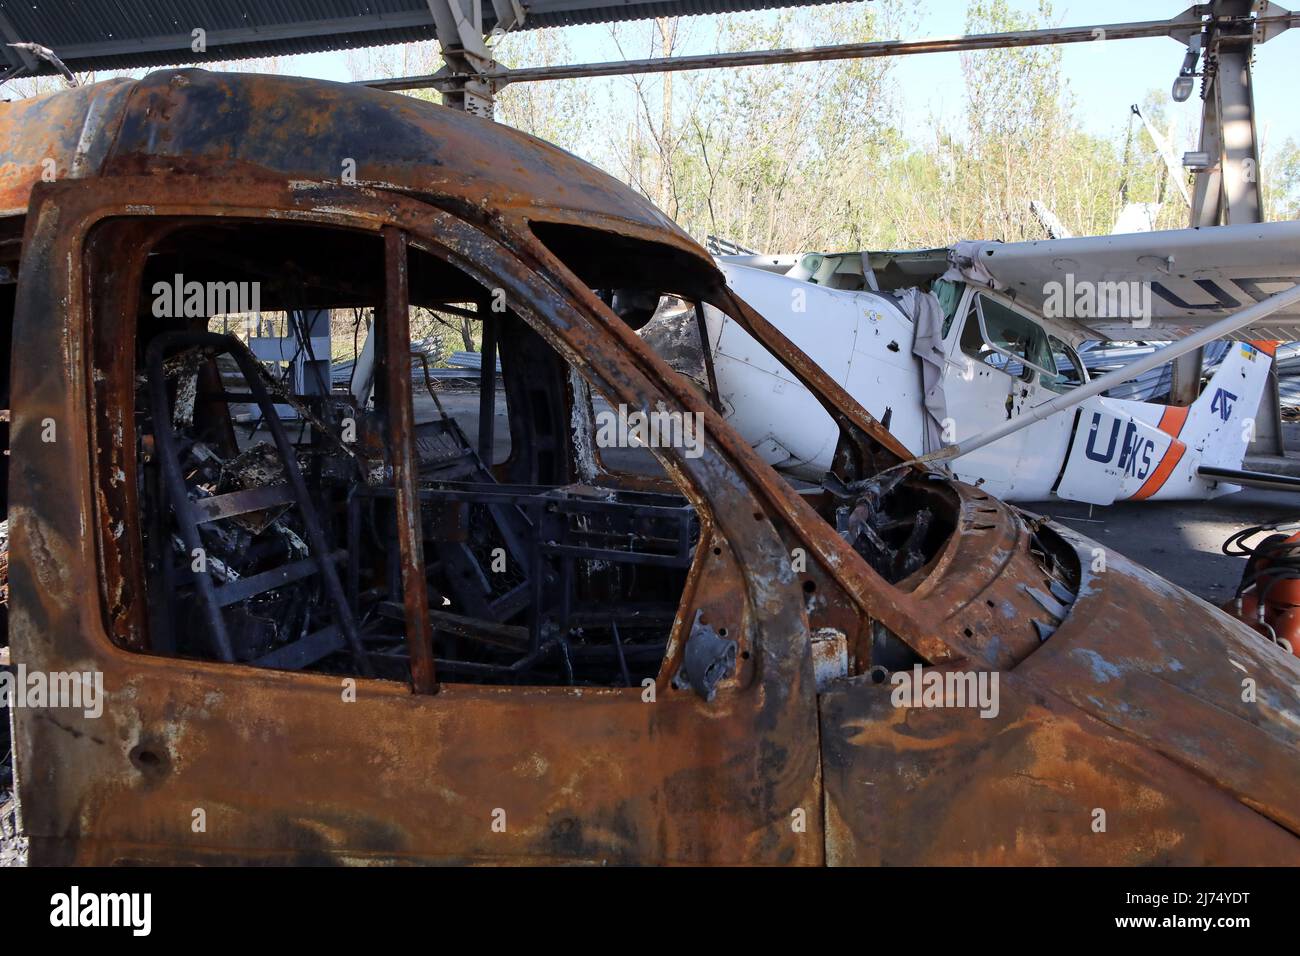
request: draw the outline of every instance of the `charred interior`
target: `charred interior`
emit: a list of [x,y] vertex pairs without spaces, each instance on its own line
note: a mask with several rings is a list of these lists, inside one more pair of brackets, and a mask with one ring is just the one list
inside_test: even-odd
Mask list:
[[[106,294],[97,306],[95,393],[103,408],[97,481],[121,582],[105,582],[110,632],[128,646],[158,654],[247,663],[255,666],[408,679],[415,636],[429,634],[439,680],[474,683],[632,686],[658,674],[700,531],[694,509],[674,490],[648,452],[627,464],[636,477],[624,483],[595,456],[577,460],[574,422],[588,422],[591,391],[547,341],[480,282],[431,253],[402,244],[395,263],[380,236],[297,224],[180,222],[158,231],[136,272],[101,270]],[[410,361],[409,313],[417,309],[472,326],[483,342],[477,435],[456,419],[419,353]],[[322,309],[355,316],[354,342],[365,336],[348,374],[335,381],[308,326]],[[283,362],[260,359],[232,329],[269,319],[280,322]],[[417,554],[404,554],[399,501],[405,467],[418,505]],[[209,301],[213,288],[233,297],[256,289],[256,310]],[[104,253],[126,238],[109,223],[90,248]],[[317,380],[289,375],[302,349]],[[507,435],[494,434],[499,399],[506,405]],[[427,608],[425,628],[409,627],[411,608]],[[365,384],[368,356],[374,361],[373,389]]]

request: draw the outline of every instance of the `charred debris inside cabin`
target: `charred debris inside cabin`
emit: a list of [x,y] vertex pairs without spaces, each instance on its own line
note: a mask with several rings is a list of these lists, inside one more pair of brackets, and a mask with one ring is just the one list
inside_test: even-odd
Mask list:
[[[74,535],[92,549],[103,631],[117,646],[140,653],[407,681],[421,694],[447,683],[631,687],[649,678],[709,697],[728,672],[741,684],[764,666],[754,637],[772,622],[775,604],[800,593],[812,641],[837,648],[841,674],[863,674],[878,664],[984,659],[1003,667],[1023,657],[1063,620],[1080,577],[1072,549],[982,494],[916,469],[891,469],[909,455],[795,346],[728,290],[715,265],[659,212],[572,157],[510,133],[349,87],[334,91],[333,128],[372,131],[348,147],[384,188],[335,184],[336,153],[284,138],[299,82],[176,71],[97,88],[129,116],[107,143],[98,176],[12,184],[13,216],[0,220],[0,322],[21,314],[11,350],[25,357],[24,430],[57,413],[87,453],[45,475],[41,455],[17,461],[28,509],[16,531],[81,510]],[[674,371],[635,336],[658,316],[682,314],[702,340],[710,307],[731,319],[816,394],[841,431],[831,476],[796,493],[731,430],[703,342],[697,368]],[[484,355],[476,425],[443,409],[411,354],[413,309],[478,324]],[[703,458],[598,446],[594,418],[623,400],[636,411],[710,409]],[[269,363],[223,323],[241,308],[155,302],[181,278],[206,290],[255,287],[260,313],[278,317],[285,352]],[[345,382],[286,376],[294,356],[305,350],[311,370],[330,369],[309,315],[368,313],[373,375],[357,364]],[[45,602],[48,550],[19,535],[29,567],[14,604]],[[230,129],[209,127],[214,115],[250,123],[245,161],[227,155]],[[81,92],[66,95],[68,150],[85,137]],[[64,323],[76,331],[77,355],[65,356],[45,336]],[[1006,607],[1016,612],[1015,634],[988,645],[982,634],[1002,631]],[[19,157],[41,156],[44,139],[15,136]],[[42,385],[69,376],[77,385],[46,397]],[[1000,600],[961,597],[992,582]],[[17,113],[12,128],[29,132],[42,124]],[[489,162],[498,151],[519,155],[518,165]],[[851,560],[846,541],[876,573]]]
[[[119,398],[130,411],[138,482],[122,499],[138,502],[148,621],[114,620],[118,640],[147,646],[154,653],[405,680],[435,671],[439,680],[478,683],[631,686],[658,672],[700,531],[687,500],[650,476],[632,475],[620,483],[602,469],[589,437],[575,444],[574,428],[591,422],[589,392],[567,364],[531,327],[468,276],[403,241],[339,230],[260,224],[222,224],[180,228],[161,238],[146,260],[139,289],[133,356],[109,353],[117,365],[133,364],[136,372]],[[173,318],[154,315],[152,289],[164,290],[176,275],[197,283],[257,283],[260,309],[288,323],[286,359],[317,346],[302,317],[326,309],[373,317],[373,390],[362,384],[364,351],[347,381],[297,383],[255,358],[240,337],[209,330],[211,316]],[[386,307],[397,299],[482,326],[479,432],[471,437],[446,409],[422,359],[409,357],[409,316]],[[494,462],[498,389],[509,411],[508,456]],[[394,456],[413,453],[413,483],[403,488]],[[404,534],[422,553],[423,576],[403,557]],[[413,661],[414,636],[433,652],[433,661]],[[412,387],[421,402],[397,401],[393,388]],[[424,617],[424,627],[407,627],[412,612]]]

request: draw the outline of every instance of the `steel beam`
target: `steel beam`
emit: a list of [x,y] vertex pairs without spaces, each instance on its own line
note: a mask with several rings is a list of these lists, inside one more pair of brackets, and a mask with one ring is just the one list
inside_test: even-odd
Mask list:
[[[499,66],[482,74],[482,78],[499,88],[507,83],[694,70],[787,63],[870,58],[1057,44],[1093,42],[1163,36],[1183,40],[1203,30],[1201,18],[1185,14],[1169,20],[1149,21],[989,33],[946,38],[876,41],[864,43],[710,54],[537,67],[509,70]],[[448,81],[437,73],[420,76],[364,81],[364,85],[391,90],[439,88]],[[1254,19],[1257,28],[1275,32],[1300,25],[1300,14],[1282,11]]]
[[1173,360],[1171,364],[1171,382],[1169,404],[1180,406],[1190,405],[1199,396],[1204,365],[1204,349],[1196,349]]
[[[428,12],[386,13],[383,18],[345,17],[229,29],[206,29],[207,59],[223,60],[222,47],[315,37],[343,36],[360,33],[385,33],[399,30],[432,26]],[[192,51],[190,29],[205,26],[200,22],[195,22],[183,32],[72,44],[61,44],[55,52],[74,69],[88,69],[80,60],[101,60],[108,57],[150,54],[177,54],[177,60],[191,61],[202,56]],[[22,41],[40,38],[21,37]]]
[[491,0],[492,5],[496,20],[494,32],[504,33],[522,26],[526,19],[526,11],[520,0]]
[[434,75],[440,77],[438,88],[443,95],[444,105],[488,118],[492,117],[495,86],[485,77],[498,68],[484,41],[482,0],[426,0],[435,24],[438,40],[446,67]]

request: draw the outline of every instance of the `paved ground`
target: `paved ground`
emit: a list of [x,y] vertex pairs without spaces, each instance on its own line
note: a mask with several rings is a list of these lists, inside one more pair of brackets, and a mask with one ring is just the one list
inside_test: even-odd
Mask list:
[[1122,503],[1101,509],[1059,500],[1023,506],[1031,510],[1050,516],[1151,569],[1210,602],[1218,605],[1230,598],[1241,577],[1244,558],[1223,556],[1220,549],[1224,540],[1238,529],[1278,520],[1300,517],[1300,494],[1248,490],[1209,501]]

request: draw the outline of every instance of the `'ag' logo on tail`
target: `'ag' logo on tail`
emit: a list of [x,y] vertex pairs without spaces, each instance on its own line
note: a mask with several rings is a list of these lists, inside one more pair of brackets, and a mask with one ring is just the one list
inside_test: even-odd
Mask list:
[[1220,387],[1216,392],[1212,399],[1211,408],[1211,412],[1217,412],[1223,421],[1228,421],[1231,415],[1233,404],[1237,398],[1235,394],[1228,392]]

